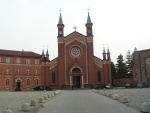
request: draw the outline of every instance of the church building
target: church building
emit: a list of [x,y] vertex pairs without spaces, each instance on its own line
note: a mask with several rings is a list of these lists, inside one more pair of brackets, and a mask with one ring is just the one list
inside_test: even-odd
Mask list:
[[[0,50],[0,89],[14,89],[18,87],[22,89],[32,89],[36,86],[49,86],[53,88],[59,88],[65,87],[70,88],[74,85],[78,88],[89,88],[89,86],[97,84],[112,84],[111,67],[111,62],[109,49],[108,47],[106,52],[104,47],[103,50],[103,58],[101,59],[95,56],[94,57],[93,42],[93,32],[92,28],[93,24],[90,17],[89,12],[87,17],[87,21],[85,25],[86,35],[84,35],[76,31],[71,33],[64,37],[64,29],[65,25],[64,25],[62,17],[60,12],[59,20],[57,25],[58,29],[58,37],[57,35],[58,43],[58,57],[52,60],[49,60],[49,56],[48,49],[45,54],[43,49],[42,56],[36,53],[23,51]],[[9,59],[9,64],[8,62]]]

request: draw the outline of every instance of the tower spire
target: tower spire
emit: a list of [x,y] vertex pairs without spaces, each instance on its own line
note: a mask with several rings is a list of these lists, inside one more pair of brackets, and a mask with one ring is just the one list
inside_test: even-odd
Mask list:
[[46,56],[49,56],[49,53],[47,48]]
[[42,56],[44,56],[44,48],[42,51]]
[[59,10],[60,12],[59,20],[57,25],[58,29],[58,37],[63,37],[64,35],[64,26],[61,14],[62,9]]
[[110,55],[109,46],[107,49],[107,60],[111,60]]
[[88,7],[87,11],[88,9],[88,15],[87,20],[87,24],[92,24],[91,17],[90,19],[89,11],[90,9]]
[[90,17],[89,12],[90,9],[88,7],[87,11],[88,9],[88,14],[87,19],[86,28],[87,36],[93,36],[93,33],[92,28],[93,24]]
[[105,47],[103,47],[103,60],[106,60],[106,56]]
[[87,23],[88,24],[92,24],[92,22],[88,11]]
[[46,61],[49,61],[49,54],[48,49],[47,47],[46,57]]
[[62,17],[60,12],[59,22],[58,20],[58,25],[60,24],[64,24],[63,23]]

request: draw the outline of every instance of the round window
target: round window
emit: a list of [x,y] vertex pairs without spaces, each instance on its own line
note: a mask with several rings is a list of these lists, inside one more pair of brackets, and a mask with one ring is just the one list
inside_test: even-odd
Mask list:
[[81,53],[81,51],[79,47],[73,47],[71,50],[71,55],[74,57],[79,57]]

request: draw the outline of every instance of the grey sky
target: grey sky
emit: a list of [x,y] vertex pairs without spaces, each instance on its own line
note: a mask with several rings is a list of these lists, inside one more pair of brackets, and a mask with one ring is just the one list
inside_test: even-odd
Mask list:
[[50,56],[50,60],[54,59],[57,55],[57,25],[60,13],[58,10],[61,8],[63,9],[62,14],[63,23],[65,24],[64,32],[66,36],[74,31],[73,27],[77,25],[77,31],[85,35],[85,24],[87,20],[87,8],[90,7],[90,16],[93,23],[94,45],[94,55],[98,57],[102,58],[103,44],[105,44],[106,49],[108,44],[111,54],[112,61],[116,64],[116,59],[120,53],[125,57],[127,51],[129,50],[133,52],[135,46],[138,50],[149,49],[150,31],[150,0],[0,0],[0,41],[1,39],[0,49],[16,50],[20,50],[31,51],[36,52],[40,54],[42,53],[43,45],[45,46],[45,52],[48,46]]

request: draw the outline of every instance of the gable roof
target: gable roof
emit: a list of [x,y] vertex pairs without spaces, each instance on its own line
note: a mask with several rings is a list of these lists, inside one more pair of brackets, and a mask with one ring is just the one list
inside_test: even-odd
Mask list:
[[66,36],[65,37],[65,38],[69,37],[69,36],[74,34],[78,34],[84,37],[86,37],[86,36],[76,31],[75,31],[71,33]]
[[0,55],[7,56],[11,56],[24,57],[33,57],[40,58],[41,56],[42,55],[29,51],[23,51],[9,50],[4,50],[0,49]]

